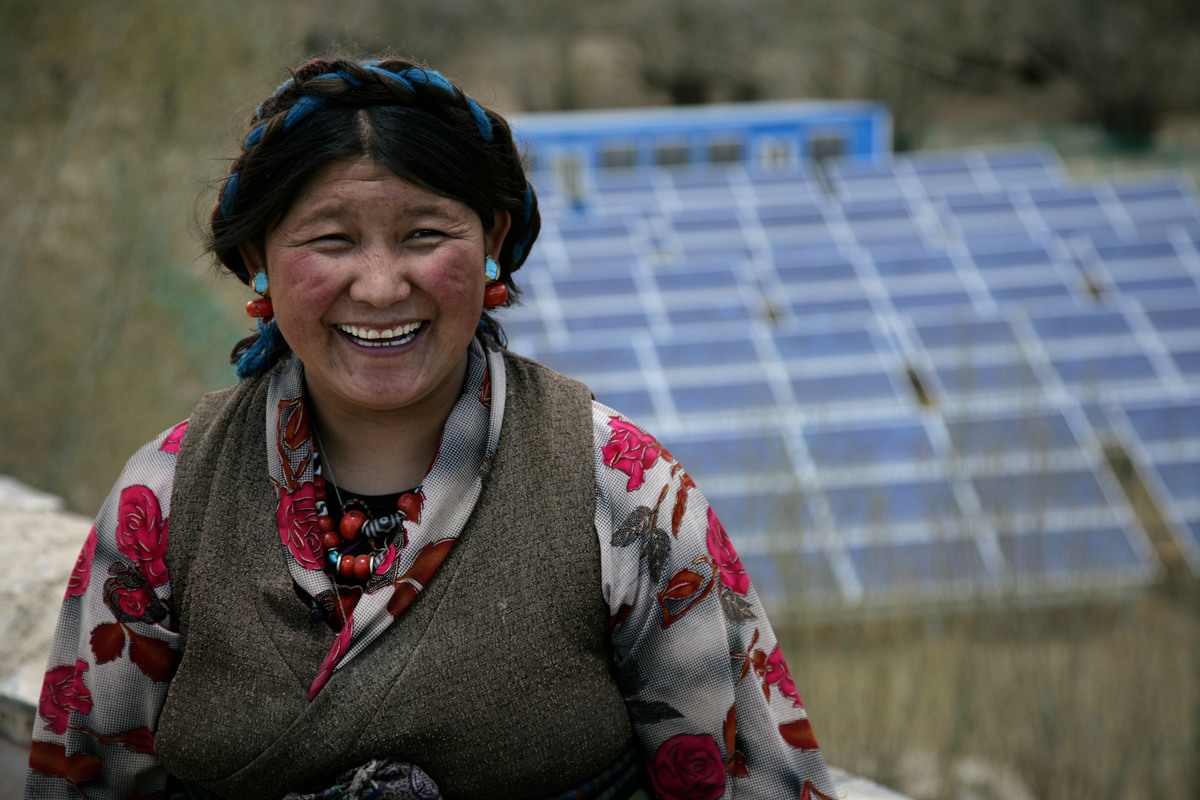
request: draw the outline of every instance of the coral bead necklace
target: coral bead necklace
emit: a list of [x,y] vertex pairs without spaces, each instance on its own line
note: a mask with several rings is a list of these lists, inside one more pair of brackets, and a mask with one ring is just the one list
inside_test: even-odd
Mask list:
[[[383,563],[389,545],[394,543],[397,551],[405,545],[404,521],[412,511],[420,489],[380,497],[343,499],[339,488],[333,481],[332,470],[327,464],[323,465],[318,451],[314,450],[314,480],[319,534],[325,551],[327,570],[335,580],[365,583]],[[330,510],[327,491],[331,485],[337,501],[337,518]],[[325,481],[322,466],[330,471],[330,481]],[[321,446],[318,434],[315,442]]]

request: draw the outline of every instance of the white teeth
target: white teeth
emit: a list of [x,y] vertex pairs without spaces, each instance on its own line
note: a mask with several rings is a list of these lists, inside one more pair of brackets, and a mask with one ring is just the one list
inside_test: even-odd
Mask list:
[[423,323],[415,322],[393,328],[380,330],[345,324],[340,324],[335,327],[364,344],[379,347],[403,344],[411,340]]

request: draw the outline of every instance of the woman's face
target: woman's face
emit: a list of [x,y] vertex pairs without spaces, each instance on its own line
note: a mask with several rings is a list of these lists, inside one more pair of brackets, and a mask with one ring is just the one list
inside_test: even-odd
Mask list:
[[264,253],[275,317],[283,336],[304,364],[308,390],[320,409],[333,413],[446,411],[455,402],[465,374],[467,349],[482,313],[485,254],[498,255],[510,222],[506,212],[498,211],[493,229],[485,231],[479,216],[464,203],[439,196],[403,181],[365,156],[332,163],[318,172],[303,190],[285,217],[267,233]]

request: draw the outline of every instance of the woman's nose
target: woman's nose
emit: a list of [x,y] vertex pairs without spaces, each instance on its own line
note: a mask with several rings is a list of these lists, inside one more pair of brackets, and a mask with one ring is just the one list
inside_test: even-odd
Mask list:
[[373,252],[364,254],[355,271],[349,290],[350,298],[355,301],[368,304],[378,308],[386,308],[407,298],[411,293],[412,288],[402,261],[396,254],[387,252]]

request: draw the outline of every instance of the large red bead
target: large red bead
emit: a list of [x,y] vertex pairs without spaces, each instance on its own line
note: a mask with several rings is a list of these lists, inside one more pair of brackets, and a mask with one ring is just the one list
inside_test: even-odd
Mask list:
[[371,557],[368,555],[360,555],[355,558],[354,565],[354,576],[357,580],[364,581],[371,575]]
[[321,540],[323,547],[328,550],[338,547],[341,542],[341,537],[337,532],[330,530],[322,533]]
[[247,313],[250,317],[257,318],[265,318],[273,316],[273,310],[272,301],[268,298],[259,298],[248,301],[246,308]]
[[484,303],[484,307],[489,309],[499,307],[505,303],[508,297],[508,289],[505,283],[498,281],[494,281],[489,283],[485,286]]
[[349,578],[353,577],[354,573],[355,560],[355,556],[347,554],[341,556],[338,566],[339,573],[342,577]]
[[327,515],[321,515],[317,517],[317,524],[318,528],[321,532],[334,531],[334,525],[332,517]]
[[340,530],[343,537],[347,540],[352,541],[357,538],[359,530],[366,521],[366,515],[360,511],[352,510],[346,512],[343,516],[340,523]]

